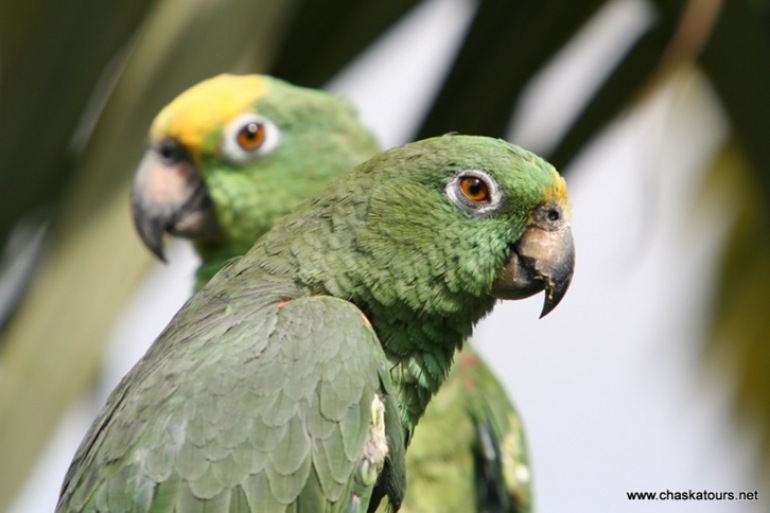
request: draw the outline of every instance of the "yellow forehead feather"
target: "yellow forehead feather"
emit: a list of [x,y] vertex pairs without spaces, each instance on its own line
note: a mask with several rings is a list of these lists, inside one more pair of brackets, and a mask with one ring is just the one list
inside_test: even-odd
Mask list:
[[174,138],[186,146],[196,160],[200,155],[201,147],[205,138],[215,127],[224,125],[266,94],[266,81],[264,77],[256,75],[241,76],[224,74],[201,82],[179,95],[156,116],[150,131],[150,139],[155,142],[168,137]]
[[555,169],[551,168],[551,172],[555,175],[555,183],[546,189],[546,200],[554,201],[561,205],[566,213],[569,213],[570,209],[568,194],[566,183],[563,177],[561,177]]

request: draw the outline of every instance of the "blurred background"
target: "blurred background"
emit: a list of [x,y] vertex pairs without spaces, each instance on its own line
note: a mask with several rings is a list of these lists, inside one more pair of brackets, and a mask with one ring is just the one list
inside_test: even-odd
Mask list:
[[[197,261],[183,242],[171,246],[169,267],[155,263],[131,227],[128,199],[129,181],[144,149],[145,133],[158,110],[189,85],[221,72],[268,73],[301,85],[328,88],[352,100],[385,147],[451,131],[502,137],[544,155],[564,173],[570,186],[578,261],[571,292],[554,313],[538,321],[539,300],[503,303],[477,327],[474,340],[500,375],[523,415],[533,460],[536,508],[543,512],[646,511],[751,512],[770,511],[770,99],[770,4],[769,0],[329,0],[69,0],[4,0],[0,5],[0,393],[0,512],[52,512],[63,476],[80,439],[117,380],[137,360],[188,295]],[[759,491],[757,501],[633,502],[626,492]]]

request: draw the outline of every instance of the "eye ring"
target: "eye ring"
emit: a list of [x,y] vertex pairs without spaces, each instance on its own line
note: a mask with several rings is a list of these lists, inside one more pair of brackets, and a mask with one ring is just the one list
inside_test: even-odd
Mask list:
[[280,141],[280,130],[272,121],[265,117],[254,113],[248,113],[237,117],[228,123],[224,131],[224,136],[222,146],[223,155],[231,162],[237,164],[244,163],[253,159],[266,156],[276,149]]
[[446,187],[446,194],[452,202],[466,212],[474,214],[482,214],[497,209],[500,204],[502,197],[499,187],[494,179],[486,172],[474,169],[467,169],[459,172],[450,179]]

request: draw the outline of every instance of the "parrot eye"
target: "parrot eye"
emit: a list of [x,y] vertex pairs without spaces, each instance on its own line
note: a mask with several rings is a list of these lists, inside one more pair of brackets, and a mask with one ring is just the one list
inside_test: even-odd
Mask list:
[[222,150],[227,159],[236,164],[244,163],[252,159],[268,155],[277,147],[280,141],[280,130],[273,122],[262,116],[255,114],[245,114],[232,120],[225,129]]
[[449,197],[453,202],[464,210],[471,213],[483,213],[497,208],[501,199],[501,194],[495,181],[485,172],[478,170],[464,170],[453,177],[447,185],[446,192]]
[[488,200],[489,196],[489,190],[485,182],[479,178],[474,176],[464,176],[459,179],[460,188],[465,197],[474,202],[483,202]]
[[243,126],[239,131],[236,137],[238,145],[245,151],[253,151],[261,147],[265,140],[265,127],[262,123],[254,122],[250,122]]

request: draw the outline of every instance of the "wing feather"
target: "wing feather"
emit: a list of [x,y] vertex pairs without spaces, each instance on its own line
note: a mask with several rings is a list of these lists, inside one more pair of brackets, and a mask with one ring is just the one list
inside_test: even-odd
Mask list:
[[[199,511],[344,511],[349,505],[354,482],[358,482],[363,448],[372,427],[372,404],[376,397],[385,396],[393,405],[392,389],[384,389],[381,370],[387,361],[374,332],[354,305],[336,298],[318,296],[284,301],[286,293],[270,295],[260,288],[258,295],[193,297],[148,352],[114,392],[82,444],[65,481],[57,512],[85,511],[177,513]],[[371,492],[354,491],[366,499]],[[403,444],[399,435],[389,443]]]

